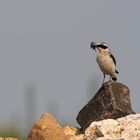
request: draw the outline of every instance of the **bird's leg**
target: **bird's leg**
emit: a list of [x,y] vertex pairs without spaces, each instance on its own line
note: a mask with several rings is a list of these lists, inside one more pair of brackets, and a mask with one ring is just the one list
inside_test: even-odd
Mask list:
[[105,80],[105,74],[103,73],[104,78],[103,79],[102,86]]
[[111,77],[112,78],[110,75],[109,81],[111,81]]

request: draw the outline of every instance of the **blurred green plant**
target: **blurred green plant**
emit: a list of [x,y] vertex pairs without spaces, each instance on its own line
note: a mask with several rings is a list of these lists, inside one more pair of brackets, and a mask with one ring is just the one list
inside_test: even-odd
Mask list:
[[3,138],[9,137],[18,138],[20,140],[26,140],[27,138],[20,132],[14,129],[10,128],[11,129],[1,130],[0,131],[0,137],[5,137]]

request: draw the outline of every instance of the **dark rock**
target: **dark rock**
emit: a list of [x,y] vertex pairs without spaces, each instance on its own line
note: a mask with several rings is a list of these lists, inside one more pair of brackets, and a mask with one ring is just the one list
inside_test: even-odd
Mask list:
[[88,126],[89,126],[91,122],[95,121],[99,121],[105,119],[116,119],[130,114],[134,114],[136,113],[132,110],[131,105],[129,92],[129,88],[121,83],[110,81],[112,82],[107,82],[103,84],[103,85],[96,94],[82,109],[79,113],[76,119],[79,124],[84,131]]

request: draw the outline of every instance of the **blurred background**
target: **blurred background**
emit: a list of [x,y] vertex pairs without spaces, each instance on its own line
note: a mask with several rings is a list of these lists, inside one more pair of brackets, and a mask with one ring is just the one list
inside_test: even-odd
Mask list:
[[101,86],[103,76],[98,67],[96,60],[96,53],[90,49],[90,45],[91,41],[99,42],[100,41],[104,41],[108,43],[117,61],[117,68],[120,73],[118,76],[118,81],[123,83],[130,88],[132,106],[134,111],[138,113],[140,112],[140,101],[139,86],[140,80],[139,76],[140,66],[138,62],[140,58],[139,52],[140,50],[139,44],[140,36],[140,1],[120,0],[116,1],[108,0],[104,1],[100,0],[42,0],[26,0],[22,1],[16,0],[1,0],[0,3],[0,136],[14,136],[23,138],[28,134],[35,120],[37,120],[43,113],[48,112],[55,116],[61,125],[68,125],[79,126],[76,122],[76,117],[81,108],[90,100]]

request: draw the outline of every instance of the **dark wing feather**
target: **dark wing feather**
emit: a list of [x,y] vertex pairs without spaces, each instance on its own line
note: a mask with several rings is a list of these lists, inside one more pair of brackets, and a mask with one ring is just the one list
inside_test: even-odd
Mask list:
[[116,65],[116,61],[113,55],[111,53],[110,56],[112,59],[115,65]]

